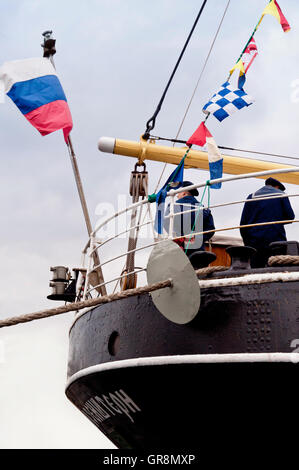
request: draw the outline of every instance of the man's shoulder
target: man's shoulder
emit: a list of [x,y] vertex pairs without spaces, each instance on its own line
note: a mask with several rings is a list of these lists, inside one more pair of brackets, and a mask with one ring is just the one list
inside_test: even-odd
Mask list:
[[285,193],[281,190],[267,185],[261,188],[254,193],[252,195],[253,198],[258,198],[270,196],[275,195],[283,194]]

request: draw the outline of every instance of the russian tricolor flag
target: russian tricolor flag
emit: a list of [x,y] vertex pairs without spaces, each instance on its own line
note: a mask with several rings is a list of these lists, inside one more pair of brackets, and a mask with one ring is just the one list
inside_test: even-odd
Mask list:
[[0,87],[12,100],[27,119],[42,135],[46,135],[62,128],[66,143],[73,124],[72,119],[65,95],[55,70],[49,59],[45,58],[33,58],[29,59],[7,62],[0,68]]

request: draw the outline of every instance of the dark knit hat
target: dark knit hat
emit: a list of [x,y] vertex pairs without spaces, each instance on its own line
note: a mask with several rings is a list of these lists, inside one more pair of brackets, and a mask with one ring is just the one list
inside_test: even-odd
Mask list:
[[[195,184],[189,181],[183,181],[182,186],[181,184],[182,189],[183,187],[187,187],[192,185]],[[198,190],[196,188],[194,189],[193,189],[189,191],[192,196],[198,196],[199,194]]]
[[279,189],[283,191],[285,191],[286,188],[285,187],[281,182],[274,178],[270,177],[265,181],[265,185],[269,185],[275,187],[273,186],[278,186]]

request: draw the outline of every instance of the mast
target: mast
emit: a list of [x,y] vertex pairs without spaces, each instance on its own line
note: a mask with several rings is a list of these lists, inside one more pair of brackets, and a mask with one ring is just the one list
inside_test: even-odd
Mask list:
[[[89,237],[92,232],[92,228],[84,192],[76,157],[73,146],[70,136],[68,138],[67,145],[72,166],[76,184],[87,229]],[[55,65],[53,57],[56,52],[55,46],[56,40],[52,36],[52,31],[48,30],[41,34],[44,36],[44,42],[42,46],[44,50],[43,57],[48,58],[51,62],[55,69]],[[96,277],[97,277],[95,285],[104,283],[103,273],[101,267],[97,267],[95,271]],[[94,266],[100,266],[100,258],[96,250],[93,255]],[[98,289],[102,295],[107,295],[106,287],[103,285]]]
[[[139,142],[125,140],[108,137],[103,137],[99,139],[98,147],[101,152],[138,158],[138,164],[142,164],[145,159],[178,165],[186,151],[186,147],[172,147],[157,145],[152,141],[147,141],[141,138]],[[292,166],[288,165],[234,156],[222,155],[223,159],[223,172],[234,175],[254,172],[292,168]],[[209,164],[207,152],[190,149],[189,153],[185,160],[184,168],[196,168],[209,170]],[[276,174],[282,182],[299,185],[299,172]],[[257,178],[265,179],[264,175]]]

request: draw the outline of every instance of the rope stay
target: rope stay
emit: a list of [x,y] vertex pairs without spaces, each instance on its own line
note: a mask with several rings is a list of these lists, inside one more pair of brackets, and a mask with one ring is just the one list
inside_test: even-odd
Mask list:
[[[120,292],[83,301],[75,302],[60,307],[8,318],[0,321],[0,328],[12,326],[58,315],[72,311],[78,311],[87,308],[94,307],[98,305],[112,302],[118,300],[148,293],[161,289],[174,287],[172,279],[167,279],[146,286],[125,290]],[[290,265],[299,266],[299,256],[281,255],[269,257],[268,266],[288,266]],[[207,266],[209,267],[199,269],[195,271],[197,276],[206,276],[213,273],[225,271],[229,269],[227,266]],[[230,282],[232,279],[226,279],[219,282]],[[271,276],[267,282],[274,280]],[[217,282],[216,278],[213,282]],[[249,283],[247,279],[245,283]],[[204,285],[201,287],[209,287]],[[233,282],[236,282],[235,278]]]
[[204,0],[193,25],[185,43],[171,75],[165,89],[163,93],[156,109],[152,117],[147,121],[146,125],[146,129],[142,139],[148,140],[150,131],[154,129],[155,125],[156,118],[160,111],[166,95],[170,85],[177,70],[183,56],[190,40],[200,18],[206,4],[208,0]]
[[[178,140],[178,137],[190,108],[196,92],[206,67],[217,38],[220,30],[228,8],[231,0],[228,0],[226,7],[214,37],[212,42],[208,53],[196,84],[188,104],[181,122],[176,135],[175,139],[164,139],[172,141],[175,145],[175,143],[182,143],[186,144],[186,141],[182,141]],[[164,173],[168,163],[165,163],[155,189],[155,193],[156,192]],[[150,139],[155,139],[155,137],[149,136]]]
[[268,260],[268,265],[272,267],[273,266],[295,265],[293,266],[299,265],[299,256],[291,255],[278,255],[274,256],[271,256]]
[[182,120],[176,135],[175,139],[177,139],[180,133],[185,120],[190,108],[198,87],[205,70],[212,51],[220,30],[228,9],[231,0],[228,0],[227,4],[220,22],[212,42],[208,53],[201,71],[195,87],[192,94],[186,109]]
[[[281,158],[296,160],[299,160],[299,157],[292,156],[279,154],[272,153],[259,151],[249,150],[217,145],[219,149],[226,150],[241,152],[254,154],[258,155],[262,155]],[[168,141],[174,143],[178,143],[186,145],[188,141],[184,140],[167,138],[158,136],[154,136],[150,135],[150,139],[153,140],[159,140]],[[240,158],[245,158],[243,157],[237,157]]]
[[0,321],[0,328],[15,325],[53,316],[73,311],[77,311],[86,308],[91,307],[134,296],[152,292],[156,290],[168,287],[172,287],[172,279],[168,279],[163,281],[141,287],[130,289],[116,293],[91,299],[85,301],[75,302],[59,307],[27,314],[15,317],[11,317]]

